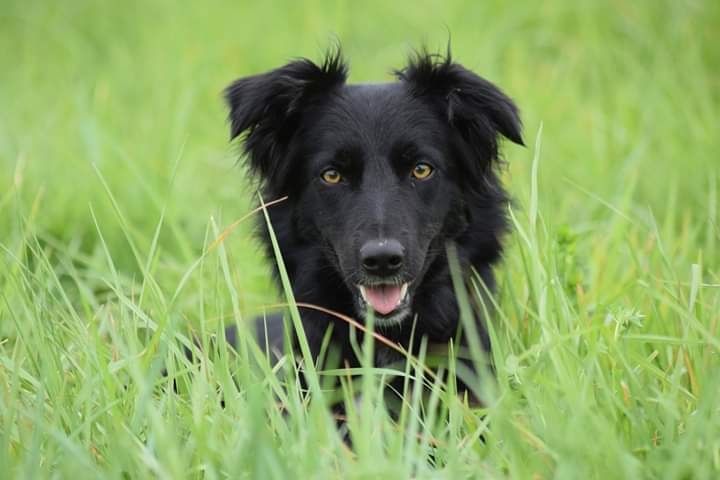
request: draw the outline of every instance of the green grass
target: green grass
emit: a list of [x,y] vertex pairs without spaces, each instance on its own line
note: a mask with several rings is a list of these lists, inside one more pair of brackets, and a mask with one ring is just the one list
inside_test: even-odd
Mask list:
[[[263,2],[51,2],[7,0],[0,7],[0,455],[3,477],[120,478],[410,478],[720,478],[720,231],[718,224],[720,176],[720,3],[711,1],[581,2],[370,2]],[[399,422],[389,421],[378,398],[378,382],[397,371],[361,368],[360,383],[345,384],[345,396],[364,391],[348,418],[356,443],[352,452],[343,445],[317,391],[311,403],[300,394],[291,368],[272,370],[254,345],[244,342],[238,356],[208,341],[224,324],[239,324],[286,298],[270,284],[268,267],[252,237],[254,218],[242,222],[217,248],[208,248],[222,230],[257,206],[257,195],[245,181],[230,145],[220,91],[231,79],[272,68],[297,55],[317,58],[336,34],[350,59],[352,81],[384,80],[418,44],[443,49],[450,31],[456,58],[503,87],[522,107],[528,149],[505,144],[505,182],[516,200],[508,252],[501,266],[493,325],[497,381],[487,386],[488,408],[469,410],[450,392],[434,387],[426,400],[409,394]],[[184,361],[179,348],[193,330],[204,345],[199,366]],[[323,389],[329,376],[348,372],[332,371],[315,374],[314,390]],[[178,382],[178,394],[168,390],[162,367]],[[418,378],[423,367],[416,362],[401,374]],[[420,386],[408,379],[408,392]]]

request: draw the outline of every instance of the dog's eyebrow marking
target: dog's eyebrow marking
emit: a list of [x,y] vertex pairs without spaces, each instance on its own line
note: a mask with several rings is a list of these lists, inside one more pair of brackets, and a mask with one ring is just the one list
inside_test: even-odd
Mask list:
[[336,149],[331,155],[328,162],[343,172],[341,173],[352,175],[352,176],[359,175],[362,170],[364,154],[363,149],[357,145],[347,145]]
[[335,153],[333,157],[334,162],[340,167],[347,167],[351,165],[357,161],[357,157],[361,154],[361,149],[354,147],[340,147]]
[[[421,159],[431,160],[435,164],[439,164],[440,152],[434,148],[425,146],[421,147],[416,142],[404,140],[395,143],[391,149],[390,160],[394,167],[399,170],[403,170],[411,167],[416,162]],[[441,165],[434,165],[437,167],[441,167]]]
[[403,141],[404,142],[399,142],[395,144],[395,149],[400,152],[401,156],[411,156],[417,154],[419,150],[419,148],[415,143],[411,142]]
[[399,141],[394,144],[391,149],[390,155],[392,162],[398,162],[403,164],[412,162],[420,152],[419,147],[415,143],[407,141]]

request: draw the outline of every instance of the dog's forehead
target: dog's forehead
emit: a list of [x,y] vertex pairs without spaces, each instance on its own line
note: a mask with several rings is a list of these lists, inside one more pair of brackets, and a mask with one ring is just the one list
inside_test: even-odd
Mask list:
[[408,92],[407,87],[401,82],[395,81],[393,82],[380,82],[364,83],[348,84],[344,85],[341,93],[347,97],[359,100],[374,101],[407,96]]
[[442,122],[431,108],[427,104],[416,98],[402,82],[353,84],[343,86],[331,99],[322,106],[320,116],[315,126],[320,130],[321,137],[350,141],[371,141],[378,146],[413,137],[434,136],[439,133]]
[[400,116],[404,116],[421,108],[421,104],[411,95],[406,85],[400,82],[392,82],[388,83],[378,83],[350,84],[343,86],[338,95],[336,104],[348,114],[370,118],[381,116],[388,118],[394,118]]

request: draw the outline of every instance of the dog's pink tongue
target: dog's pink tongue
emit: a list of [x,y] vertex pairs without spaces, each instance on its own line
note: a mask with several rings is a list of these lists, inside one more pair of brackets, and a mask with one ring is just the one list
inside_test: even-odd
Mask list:
[[365,287],[366,298],[368,302],[377,313],[385,315],[395,310],[400,303],[401,299],[401,286],[382,285],[381,286],[371,287]]

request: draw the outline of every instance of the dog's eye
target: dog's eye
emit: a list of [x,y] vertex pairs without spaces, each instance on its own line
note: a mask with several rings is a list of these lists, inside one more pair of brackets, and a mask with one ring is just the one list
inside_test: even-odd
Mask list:
[[333,185],[340,183],[342,180],[342,175],[336,170],[332,168],[328,168],[322,172],[321,177],[325,183]]
[[416,164],[413,169],[411,174],[415,179],[422,180],[428,179],[432,174],[434,170],[433,167],[428,164],[420,162]]

